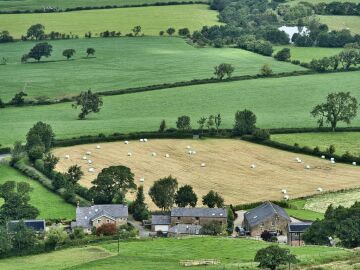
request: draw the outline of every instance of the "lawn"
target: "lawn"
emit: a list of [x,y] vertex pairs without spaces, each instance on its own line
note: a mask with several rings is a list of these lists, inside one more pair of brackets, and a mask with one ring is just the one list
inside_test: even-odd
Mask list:
[[317,16],[320,20],[320,22],[327,24],[331,30],[337,30],[348,29],[354,34],[360,34],[360,16],[326,16],[321,15]]
[[192,31],[200,29],[205,25],[213,25],[218,24],[217,12],[209,9],[209,6],[204,4],[198,4],[196,5],[180,5],[125,8],[79,11],[60,13],[32,14],[18,14],[0,15],[0,25],[3,30],[8,30],[14,37],[19,38],[26,33],[26,31],[31,25],[39,23],[43,24],[46,28],[46,32],[55,31],[63,33],[71,33],[83,37],[86,32],[90,31],[94,34],[108,30],[121,31],[122,34],[130,33],[132,28],[137,25],[142,26],[142,33],[149,35],[158,36],[160,30],[165,30],[170,27],[177,29],[187,27]]
[[14,1],[4,0],[0,0],[0,11],[28,10],[32,11],[36,9],[41,9],[50,7],[58,9],[62,9],[78,7],[92,7],[112,5],[122,6],[123,5],[134,5],[149,4],[163,2],[181,2],[183,1],[171,0],[173,1],[165,0],[79,0],[75,1],[71,0],[20,0]]
[[325,151],[330,145],[334,145],[336,150],[335,154],[341,155],[348,151],[352,154],[356,156],[360,156],[360,132],[338,132],[334,133],[308,133],[286,134],[278,134],[272,135],[272,140],[291,145],[298,143],[301,147],[306,146],[313,148],[319,146],[320,150]]
[[[303,70],[303,68],[287,63],[276,61],[272,58],[259,55],[245,50],[230,48],[217,49],[213,48],[196,48],[187,44],[184,39],[172,37],[146,37],[142,38],[102,38],[54,41],[49,42],[53,45],[53,55],[39,63],[20,64],[20,59],[23,54],[29,51],[35,43],[31,42],[19,42],[15,44],[0,45],[0,58],[5,55],[9,60],[8,65],[0,65],[0,99],[9,100],[26,84],[26,91],[32,98],[39,96],[57,97],[67,95],[73,95],[90,88],[94,91],[100,90],[104,91],[131,87],[174,82],[194,79],[209,78],[213,76],[214,66],[224,62],[234,65],[235,69],[234,75],[257,74],[264,63],[270,64],[274,72],[285,72],[295,70]],[[74,48],[77,52],[73,60],[66,61],[61,52],[67,48]],[[95,58],[86,58],[85,50],[92,46],[96,51]]]
[[[56,105],[1,109],[0,120],[2,124],[2,130],[8,131],[0,133],[0,144],[5,145],[11,144],[16,140],[24,140],[27,131],[37,121],[44,121],[51,124],[58,138],[68,138],[73,136],[120,132],[144,131],[157,130],[162,119],[166,120],[168,127],[174,127],[177,117],[184,114],[191,116],[193,127],[197,127],[196,121],[202,116],[217,113],[221,113],[223,121],[221,127],[230,129],[233,125],[235,112],[246,108],[254,111],[257,116],[257,126],[263,128],[316,127],[316,121],[311,117],[310,112],[315,105],[323,102],[329,92],[338,91],[350,91],[354,97],[360,98],[360,72],[348,72],[346,73],[322,74],[288,77],[250,80],[183,87],[116,96],[103,97],[104,105],[99,114],[91,114],[86,121],[77,120],[77,111],[71,108],[71,103],[64,103]],[[358,116],[352,123],[353,126],[360,126],[360,120]]]
[[320,59],[324,57],[328,57],[336,55],[340,53],[343,49],[344,48],[330,48],[310,47],[306,47],[286,46],[274,46],[274,54],[283,48],[290,48],[291,58],[291,60],[298,60],[301,62],[309,63],[314,59]]
[[[72,219],[75,217],[75,207],[67,203],[60,197],[52,192],[48,190],[39,183],[23,175],[14,169],[4,164],[0,164],[0,184],[9,181],[14,181],[19,182],[21,181],[29,183],[32,186],[33,190],[30,195],[31,199],[30,203],[36,207],[40,210],[40,214],[39,218],[50,219],[55,219],[59,218]],[[2,269],[1,265],[0,269]]]

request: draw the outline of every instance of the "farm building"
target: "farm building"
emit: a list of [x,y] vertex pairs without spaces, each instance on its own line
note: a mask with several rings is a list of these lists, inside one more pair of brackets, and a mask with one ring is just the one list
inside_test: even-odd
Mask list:
[[152,215],[151,224],[151,230],[155,232],[161,232],[165,233],[168,232],[171,222],[171,217],[168,215]]
[[265,203],[245,213],[244,216],[243,227],[249,232],[251,236],[260,236],[263,231],[276,232],[280,234],[284,234],[287,231],[288,225],[291,221],[290,218],[284,209],[270,202],[265,202]]
[[178,224],[190,224],[201,225],[208,224],[212,222],[217,222],[224,226],[227,224],[227,212],[225,208],[172,208],[171,213],[171,226],[174,226]]
[[199,235],[201,230],[202,226],[194,224],[177,224],[169,229],[168,234],[168,236],[177,236],[194,235]]
[[127,223],[128,215],[128,208],[126,205],[118,204],[112,205],[93,205],[89,207],[76,207],[76,221],[71,223],[71,228],[80,227],[84,228],[84,231],[90,233],[92,228],[97,228],[105,224],[114,224],[117,226],[119,226]]
[[308,229],[312,224],[312,222],[296,222],[288,224],[287,242],[289,246],[300,246],[304,245],[304,241],[303,241],[302,237],[306,229]]
[[[42,233],[45,231],[46,227],[46,225],[45,220],[23,220],[24,225],[28,228],[32,229],[37,233]],[[9,233],[13,232],[20,221],[18,220],[12,220],[14,221],[9,221],[7,224],[7,229]]]

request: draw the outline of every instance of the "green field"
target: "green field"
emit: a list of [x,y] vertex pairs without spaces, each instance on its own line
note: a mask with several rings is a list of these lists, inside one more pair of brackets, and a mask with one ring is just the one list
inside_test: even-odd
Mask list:
[[[125,5],[134,5],[149,4],[161,2],[170,2],[169,0],[79,0],[75,1],[71,0],[20,0],[14,1],[4,0],[0,0],[0,11],[30,10],[40,9],[47,8],[52,7],[50,8],[62,9],[78,7],[94,7],[112,5],[122,6]],[[183,2],[181,1],[173,0],[171,2]]]
[[187,27],[192,31],[200,29],[205,25],[213,25],[218,24],[217,12],[209,9],[208,5],[201,4],[195,5],[178,5],[154,7],[123,8],[113,9],[92,10],[60,13],[32,14],[18,14],[0,15],[0,21],[1,29],[9,31],[14,37],[18,38],[25,34],[27,29],[33,24],[40,23],[45,26],[46,32],[55,31],[63,33],[71,33],[83,37],[86,32],[90,31],[94,34],[109,30],[120,31],[124,35],[131,32],[132,28],[137,25],[141,25],[143,34],[158,36],[160,30],[165,30],[170,27],[177,29]]
[[320,59],[324,57],[328,57],[336,55],[340,53],[343,49],[344,48],[329,48],[311,47],[307,47],[285,46],[274,46],[274,54],[283,48],[290,48],[291,58],[291,60],[298,60],[301,62],[309,63],[311,60],[316,59]]
[[[347,73],[320,74],[279,78],[260,79],[210,84],[153,91],[116,96],[104,97],[104,107],[100,113],[90,115],[88,119],[84,121],[77,120],[77,111],[71,108],[71,103],[64,103],[56,105],[1,109],[0,120],[2,124],[2,129],[10,132],[0,132],[0,144],[6,145],[11,144],[17,139],[23,140],[27,131],[37,121],[44,121],[51,124],[58,138],[104,133],[158,130],[160,121],[165,118],[168,127],[174,127],[177,117],[184,114],[192,117],[193,126],[197,128],[196,122],[201,116],[217,113],[221,113],[223,121],[222,128],[229,128],[233,127],[234,115],[237,110],[250,109],[256,113],[259,127],[265,128],[308,127],[316,127],[316,121],[310,115],[311,109],[317,104],[323,102],[329,92],[346,90],[351,92],[354,97],[360,98],[360,72],[345,72]],[[360,126],[360,118],[358,116],[351,125]]]
[[[6,44],[0,45],[0,58],[5,55],[9,60],[8,65],[0,65],[0,99],[9,100],[26,84],[26,91],[30,97],[40,96],[57,97],[67,95],[73,95],[90,88],[95,91],[102,90],[124,89],[124,88],[189,80],[194,79],[209,78],[213,76],[214,66],[224,62],[233,64],[235,68],[234,75],[257,74],[264,63],[270,64],[274,72],[283,72],[304,69],[298,66],[277,61],[270,57],[266,57],[240,49],[226,48],[221,49],[211,48],[196,48],[187,44],[184,39],[165,37],[146,37],[142,38],[101,38],[53,41],[49,43],[53,45],[53,56],[38,63],[20,64],[20,57],[29,50],[36,43],[30,42],[19,42],[15,44]],[[77,52],[74,59],[67,61],[62,55],[62,51],[67,48],[74,48]],[[96,51],[96,58],[86,58],[85,49],[92,46]]]
[[319,146],[321,151],[325,151],[330,145],[334,145],[336,150],[335,154],[341,155],[348,151],[354,155],[359,156],[360,154],[360,132],[338,132],[334,133],[308,133],[286,134],[278,134],[272,135],[272,140],[291,145],[298,143],[301,147],[306,146],[313,148]]
[[[103,259],[98,258],[109,256],[104,250],[108,250],[114,254],[117,252],[117,243],[112,243],[100,244],[104,249],[97,253],[95,252],[97,247],[89,247],[85,249],[71,249],[53,252],[49,254],[44,254],[18,258],[13,258],[0,260],[0,268],[4,270],[23,270],[26,262],[26,269],[33,270],[41,268],[58,270],[63,269],[96,269],[111,270],[115,269],[128,270],[138,269],[145,270],[173,270],[184,269],[184,267],[179,265],[180,260],[218,259],[222,265],[214,267],[208,266],[207,269],[240,269],[237,267],[249,267],[251,269],[256,269],[257,263],[253,262],[256,251],[261,248],[268,246],[266,242],[242,239],[200,237],[202,238],[187,238],[177,239],[173,238],[123,242],[120,243],[120,255],[116,255]],[[308,246],[304,247],[297,247],[290,248],[291,252],[295,254],[302,264],[315,264],[337,259],[343,259],[351,255],[352,251],[336,248]],[[89,255],[93,252],[96,257],[92,258]],[[66,258],[63,266],[60,262]]]
[[[306,2],[316,5],[314,4],[325,3],[330,3],[335,1],[333,0],[288,0],[287,3],[293,4],[297,4],[301,2]],[[359,0],[338,0],[335,2],[344,2],[359,3]]]
[[75,207],[65,202],[62,198],[48,190],[39,183],[23,175],[14,169],[4,164],[0,164],[0,183],[3,183],[7,181],[14,181],[19,182],[21,181],[29,183],[33,189],[32,193],[30,195],[31,199],[30,203],[34,206],[38,208],[40,212],[39,218],[50,219],[55,219],[59,218],[72,219],[75,217]]
[[360,16],[326,16],[320,15],[322,16],[317,16],[320,20],[320,22],[327,24],[331,30],[337,30],[348,29],[354,34],[360,34]]

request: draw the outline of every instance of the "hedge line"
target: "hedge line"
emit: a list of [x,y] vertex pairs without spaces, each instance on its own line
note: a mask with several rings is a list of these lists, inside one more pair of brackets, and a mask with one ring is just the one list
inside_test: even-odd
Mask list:
[[11,148],[9,147],[2,147],[4,148],[0,148],[0,154],[7,154],[11,153]]
[[204,4],[208,4],[208,1],[187,1],[177,2],[171,1],[169,2],[164,2],[146,3],[142,4],[126,5],[115,5],[95,6],[91,6],[79,7],[60,9],[46,9],[24,10],[16,10],[8,11],[0,10],[0,14],[19,14],[40,13],[53,13],[70,12],[74,11],[91,10],[105,9],[124,8],[131,8],[142,7],[157,6],[178,5]]
[[[66,201],[64,197],[65,195],[65,190],[61,189],[56,190],[53,185],[51,180],[43,174],[34,168],[26,164],[24,160],[20,160],[13,165],[14,167],[25,175],[34,180],[35,180],[49,190],[57,194],[63,198]],[[76,205],[77,200],[81,205],[88,205],[89,203],[88,201],[78,195],[76,195],[76,201],[71,204]]]

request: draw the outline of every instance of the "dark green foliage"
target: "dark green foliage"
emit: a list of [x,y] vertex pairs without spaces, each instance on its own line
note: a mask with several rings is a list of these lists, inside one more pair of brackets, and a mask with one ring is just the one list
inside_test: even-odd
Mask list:
[[183,185],[185,186],[180,187],[175,196],[175,202],[177,206],[182,207],[186,207],[188,206],[195,207],[197,203],[197,196],[195,192],[193,190],[192,186],[188,185]]
[[360,15],[360,5],[359,3],[345,2],[334,1],[334,2],[325,3],[323,2],[313,6],[314,10],[315,10],[316,14],[327,15]]
[[319,127],[323,127],[325,123],[329,123],[334,132],[338,123],[339,122],[345,122],[346,124],[350,124],[352,119],[353,119],[357,116],[358,103],[356,98],[351,96],[349,92],[335,92],[329,94],[325,103],[320,104],[314,107],[311,113],[312,116],[318,118]]
[[24,251],[28,250],[35,246],[36,242],[37,242],[36,237],[35,231],[31,229],[26,227],[24,223],[21,221],[17,223],[14,229],[14,233],[12,235],[11,239],[12,245],[14,250],[20,253]]
[[162,120],[159,127],[159,132],[164,132],[165,131],[167,127],[166,128],[166,124],[165,120]]
[[45,244],[45,249],[48,251],[54,250],[60,246],[64,244],[68,241],[69,237],[66,231],[61,226],[57,226],[53,225],[49,230],[46,235]]
[[141,31],[141,26],[136,26],[132,29],[132,33],[133,32],[135,36],[138,36]]
[[111,166],[102,170],[94,181],[92,181],[93,187],[89,190],[93,193],[95,203],[101,204],[112,203],[116,196],[116,195],[120,193],[125,195],[129,189],[135,189],[136,185],[134,182],[134,175],[128,167],[123,166]]
[[27,34],[26,36],[27,38],[39,40],[43,38],[45,33],[45,27],[43,25],[39,24],[35,24],[35,25],[30,26],[28,30],[27,29]]
[[0,256],[7,254],[11,249],[12,247],[11,240],[7,232],[7,230],[6,226],[0,226]]
[[224,200],[222,196],[216,192],[212,190],[210,190],[207,194],[202,197],[202,203],[210,208],[214,208],[216,206],[217,208],[221,208],[224,207]]
[[86,53],[88,58],[90,54],[91,55],[93,56],[95,53],[95,49],[93,48],[87,48]]
[[273,72],[269,64],[265,64],[261,67],[260,72],[260,74],[267,77],[268,76],[270,76]]
[[290,60],[291,56],[290,49],[288,48],[283,48],[274,55],[274,58],[279,61],[286,61]]
[[178,185],[177,179],[170,176],[166,177],[158,180],[154,182],[153,186],[151,187],[149,191],[149,195],[156,206],[162,209],[163,211],[168,210],[172,207],[175,201],[175,196]]
[[272,44],[268,41],[263,40],[261,39],[257,39],[255,36],[251,35],[244,35],[237,39],[237,46],[240,48],[255,52],[266,56],[271,56],[273,52]]
[[182,28],[178,30],[178,34],[181,36],[187,37],[190,36],[190,30],[187,28]]
[[280,265],[282,265],[290,263],[296,263],[297,261],[295,255],[291,254],[289,250],[281,248],[277,245],[274,245],[258,250],[254,259],[255,262],[259,262],[259,267],[262,268],[268,268],[272,270],[276,270]]
[[223,226],[218,222],[214,221],[206,224],[203,224],[201,229],[200,230],[200,234],[206,235],[210,235],[215,236],[221,234],[223,230]]
[[67,180],[68,181],[72,184],[75,185],[81,178],[84,174],[80,166],[76,165],[72,165],[68,170],[65,176]]
[[80,95],[75,98],[75,102],[72,106],[74,107],[72,108],[78,108],[76,107],[81,106],[81,112],[78,116],[81,120],[85,119],[86,116],[92,112],[97,114],[100,110],[103,104],[102,98],[97,94],[92,93],[92,92],[93,91],[89,90],[86,92],[81,92]]
[[72,231],[69,236],[71,240],[78,239],[83,239],[85,236],[84,229],[81,227],[76,227],[72,229]]
[[55,168],[55,167],[59,160],[59,158],[50,153],[47,153],[44,158],[43,161],[44,161],[43,165],[44,167],[44,171],[48,176]]
[[31,161],[34,161],[38,159],[42,159],[45,151],[45,147],[41,144],[37,144],[39,145],[36,145],[27,150],[27,152],[28,156]]
[[182,116],[178,117],[176,124],[177,128],[180,130],[191,130],[191,120],[189,116],[183,115],[185,116]]
[[30,51],[28,54],[28,57],[31,58],[36,59],[34,60],[40,61],[42,57],[47,57],[51,56],[52,49],[52,45],[46,42],[42,42],[44,43],[39,43],[34,46]]
[[73,55],[74,55],[76,51],[73,49],[65,49],[62,54],[63,54],[63,56],[67,58],[68,61]]
[[230,64],[223,63],[219,65],[214,67],[215,71],[214,70],[214,74],[218,79],[222,80],[226,75],[229,79],[234,71],[234,67]]
[[255,131],[256,127],[256,115],[251,111],[246,109],[242,111],[237,111],[235,115],[235,125],[234,123],[233,133],[236,135],[240,135],[251,134]]
[[14,40],[13,38],[8,31],[4,30],[2,31],[0,31],[0,43],[2,43],[13,42]]
[[336,151],[335,145],[330,145],[329,148],[326,149],[326,153],[327,153],[331,155],[335,153]]
[[5,108],[5,104],[1,98],[0,99],[0,108]]
[[199,126],[199,131],[200,129],[201,134],[203,134],[203,130],[207,119],[207,117],[201,117],[197,122]]
[[52,146],[52,145],[54,141],[55,135],[52,130],[51,126],[47,124],[40,121],[39,121],[30,129],[26,136],[27,144],[26,142],[26,147],[28,151],[32,148],[36,146],[40,146],[44,148],[44,152],[48,152]]
[[166,30],[166,33],[170,36],[172,36],[176,31],[174,28],[170,27]]
[[256,129],[253,133],[253,135],[254,139],[260,141],[269,140],[270,138],[270,132],[268,130],[264,129]]
[[230,235],[233,232],[234,228],[234,222],[235,218],[233,208],[232,210],[232,206],[227,209],[227,231]]
[[139,186],[138,189],[135,201],[133,203],[130,208],[130,210],[135,220],[140,221],[147,220],[149,217],[149,211],[145,202],[145,199],[143,186]]
[[15,94],[14,98],[10,101],[11,104],[16,106],[20,106],[24,105],[25,101],[24,97],[29,96],[23,91],[18,92],[20,93]]

